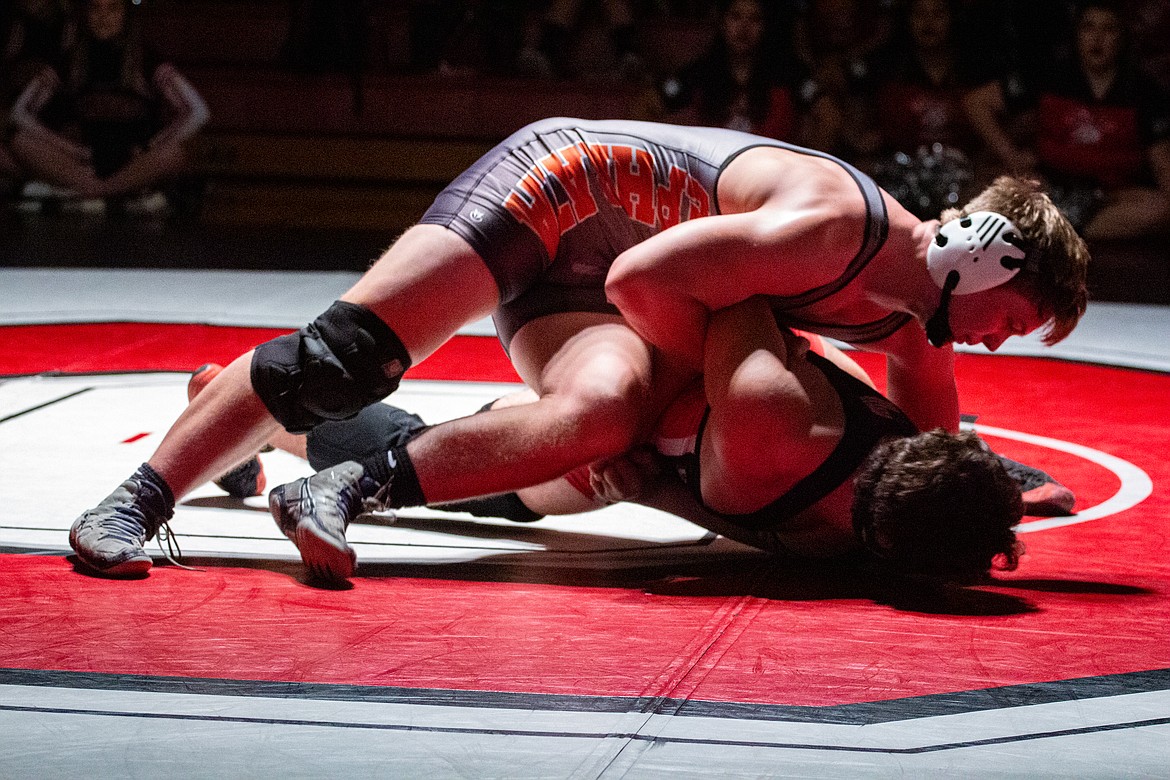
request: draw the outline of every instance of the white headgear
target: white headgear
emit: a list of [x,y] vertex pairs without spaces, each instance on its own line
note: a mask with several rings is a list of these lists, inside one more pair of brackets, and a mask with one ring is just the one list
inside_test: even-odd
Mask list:
[[955,271],[958,275],[957,284],[952,282],[954,295],[967,295],[993,288],[1010,280],[1024,267],[1027,255],[1019,231],[1006,217],[991,211],[979,211],[943,224],[927,252],[927,267],[934,281],[941,288],[946,288],[948,277]]

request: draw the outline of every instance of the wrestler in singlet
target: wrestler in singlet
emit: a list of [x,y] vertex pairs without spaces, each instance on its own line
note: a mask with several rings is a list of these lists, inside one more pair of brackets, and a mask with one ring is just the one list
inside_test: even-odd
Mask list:
[[666,464],[689,489],[696,502],[708,512],[745,531],[741,538],[756,546],[778,553],[784,551],[775,534],[784,532],[788,523],[849,480],[871,451],[885,438],[915,436],[919,431],[900,409],[877,391],[825,358],[824,340],[813,334],[796,332],[811,342],[806,360],[822,373],[840,400],[844,420],[841,438],[826,459],[791,487],[788,491],[757,511],[733,515],[717,512],[706,505],[701,490],[701,454],[703,438],[710,410],[703,392],[701,379],[692,384],[674,401],[660,420],[655,436],[654,446]]
[[[481,256],[499,286],[502,301],[493,318],[505,350],[520,326],[539,317],[564,312],[620,313],[605,300],[604,281],[615,258],[627,249],[680,222],[720,213],[717,192],[719,177],[733,160],[747,150],[765,145],[830,160],[850,173],[863,197],[868,215],[864,240],[841,277],[796,296],[771,299],[780,323],[856,344],[881,340],[908,322],[911,316],[898,311],[868,323],[829,323],[797,318],[789,312],[821,301],[849,284],[878,252],[888,233],[888,217],[880,189],[871,179],[847,163],[821,152],[728,129],[683,127],[633,121],[591,121],[557,117],[529,125],[503,141],[444,189],[420,222],[441,225],[457,233]],[[711,276],[719,276],[714,259]]]

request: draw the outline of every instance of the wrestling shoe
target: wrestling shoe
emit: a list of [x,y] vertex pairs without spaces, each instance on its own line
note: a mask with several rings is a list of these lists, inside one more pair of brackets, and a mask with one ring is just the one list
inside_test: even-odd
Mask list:
[[352,576],[356,561],[356,554],[346,541],[345,532],[350,522],[364,511],[377,508],[376,495],[379,487],[373,480],[365,477],[365,470],[360,463],[348,461],[323,470],[312,476],[276,487],[269,494],[269,508],[279,528],[297,547],[312,576],[322,579],[340,580]]
[[1024,504],[1024,514],[1036,517],[1056,517],[1072,515],[1076,499],[1073,492],[1065,486],[1054,481],[1021,493]]
[[1037,517],[1049,517],[1066,516],[1071,514],[1076,501],[1074,493],[1068,488],[1041,470],[1018,462],[1002,456],[998,456],[1009,475],[1016,481],[1020,488],[1023,502],[1025,515]]
[[143,548],[144,543],[153,538],[172,516],[172,503],[160,488],[143,475],[140,469],[94,508],[83,513],[73,524],[69,538],[70,544],[80,560],[88,567],[102,574],[114,577],[131,577],[144,574],[152,567],[152,560]]
[[[220,476],[213,483],[223,491],[236,498],[244,498],[262,495],[267,483],[262,463],[258,457],[254,456],[252,458]],[[213,364],[204,364],[193,372],[188,383],[187,392],[189,403],[223,370],[223,365]]]

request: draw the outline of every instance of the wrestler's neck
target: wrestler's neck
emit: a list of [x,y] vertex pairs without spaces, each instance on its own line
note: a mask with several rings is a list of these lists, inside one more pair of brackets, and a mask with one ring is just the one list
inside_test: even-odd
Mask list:
[[867,270],[864,285],[868,299],[888,310],[907,312],[924,323],[939,305],[940,291],[927,270],[926,260],[927,250],[939,227],[938,220],[920,221],[916,219],[901,226],[892,225],[889,239],[883,250]]

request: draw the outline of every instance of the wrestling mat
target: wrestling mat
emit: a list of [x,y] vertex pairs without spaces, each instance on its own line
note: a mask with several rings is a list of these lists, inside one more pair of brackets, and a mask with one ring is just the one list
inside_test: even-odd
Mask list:
[[[188,570],[168,564],[152,542],[157,564],[146,579],[126,582],[90,577],[75,567],[66,543],[69,525],[148,457],[185,403],[187,372],[203,362],[223,362],[281,330],[107,323],[0,327],[0,491],[5,509],[0,521],[0,743],[26,776],[142,776],[180,765],[188,776],[306,776],[565,777],[857,776],[946,772],[954,776],[1161,776],[1170,764],[1170,568],[1166,540],[1170,506],[1169,374],[1028,357],[959,354],[957,371],[964,411],[998,452],[1047,470],[1077,493],[1075,516],[1026,519],[1020,529],[1028,549],[1019,569],[972,588],[874,584],[845,567],[824,564],[776,565],[754,551],[653,510],[623,506],[523,525],[415,508],[350,526],[360,568],[348,587],[327,589],[308,584],[294,548],[276,529],[261,498],[237,502],[209,484],[181,501],[172,524]],[[470,413],[516,382],[494,338],[463,335],[409,374],[393,401],[433,422]],[[270,486],[310,472],[303,460],[276,451],[263,456]],[[882,362],[861,354],[858,359],[880,380]]]

